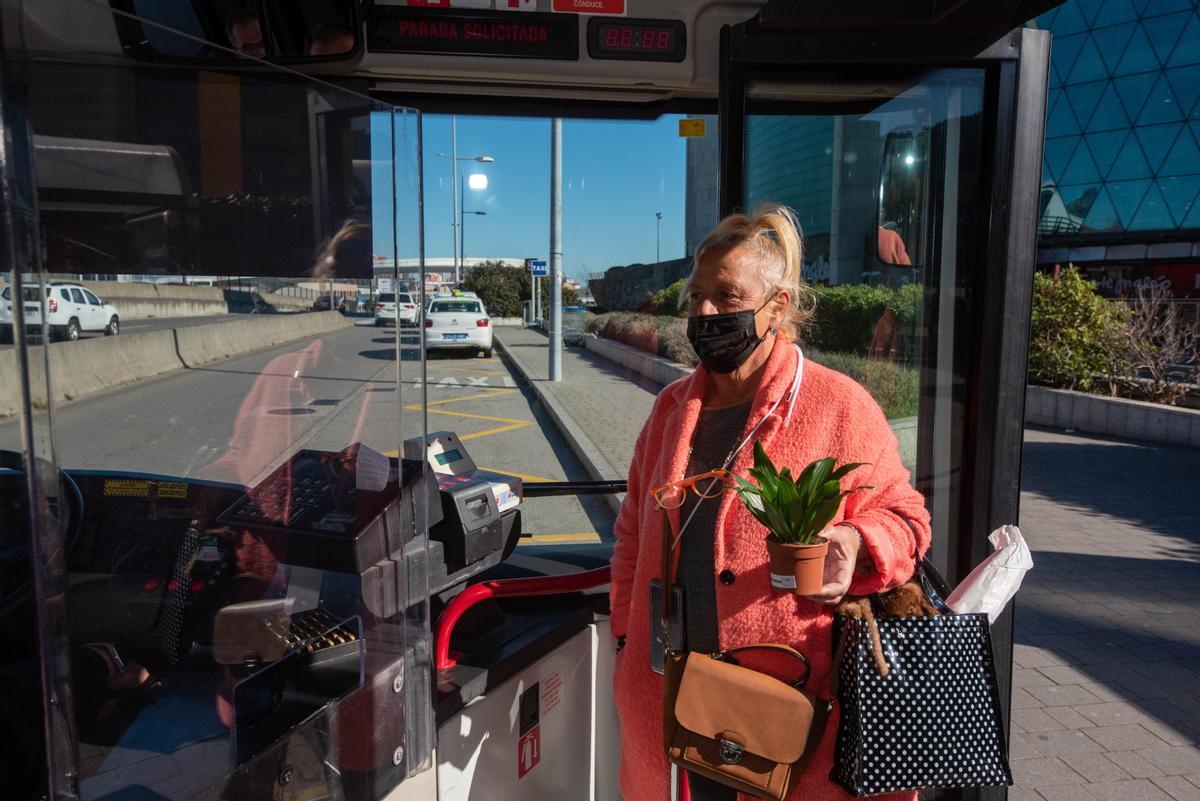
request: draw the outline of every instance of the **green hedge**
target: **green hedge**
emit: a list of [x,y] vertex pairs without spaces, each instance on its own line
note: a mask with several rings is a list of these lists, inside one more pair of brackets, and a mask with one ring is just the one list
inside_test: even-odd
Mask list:
[[[923,285],[911,284],[897,289],[859,284],[844,284],[830,287],[814,287],[816,302],[814,320],[803,336],[805,344],[823,351],[866,354],[880,319],[887,311],[894,315],[902,333],[901,361],[908,363],[915,361],[923,300]],[[678,301],[684,282],[680,280],[655,294],[652,302],[655,313],[669,317],[680,317]]]
[[[868,360],[865,356],[849,353],[824,351],[811,347],[805,347],[806,356],[819,364],[846,374],[864,386],[880,405],[889,419],[914,416],[917,412],[919,382],[917,370],[884,361]],[[586,324],[587,331],[690,366],[696,366],[697,359],[686,337],[686,320],[679,317],[667,317],[628,312],[616,312],[589,317]]]

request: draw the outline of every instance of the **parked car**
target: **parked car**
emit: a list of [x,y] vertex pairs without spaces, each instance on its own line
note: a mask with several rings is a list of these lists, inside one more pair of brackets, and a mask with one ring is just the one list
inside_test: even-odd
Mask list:
[[[102,332],[106,335],[117,335],[120,330],[119,311],[114,305],[105,303],[91,291],[77,283],[54,282],[42,289],[45,297],[39,297],[37,285],[23,287],[24,322],[27,326],[36,330],[41,327],[43,303],[46,311],[46,321],[51,339],[77,340],[82,332]],[[14,309],[13,288],[10,284],[0,294],[0,342],[12,342]]]
[[377,296],[375,306],[375,326],[391,325],[412,326],[417,324],[418,312],[416,302],[412,295],[406,292],[393,293],[385,292]]
[[488,358],[492,356],[493,336],[490,318],[482,302],[476,297],[460,296],[436,297],[430,303],[425,320],[425,341],[427,351],[442,349],[475,349]]
[[[318,295],[316,300],[312,301],[312,312],[328,312],[330,308],[329,295]],[[337,312],[346,312],[346,299],[341,297],[337,301]]]

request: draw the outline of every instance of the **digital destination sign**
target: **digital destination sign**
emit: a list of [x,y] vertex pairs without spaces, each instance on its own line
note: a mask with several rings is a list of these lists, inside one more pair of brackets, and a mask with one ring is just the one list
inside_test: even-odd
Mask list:
[[686,28],[683,22],[675,20],[642,20],[616,19],[610,20],[593,18],[588,21],[588,55],[595,59],[664,61],[682,61],[686,54]]
[[368,49],[375,52],[408,53],[574,60],[579,59],[579,17],[567,14],[441,11],[377,5],[373,7],[368,32]]

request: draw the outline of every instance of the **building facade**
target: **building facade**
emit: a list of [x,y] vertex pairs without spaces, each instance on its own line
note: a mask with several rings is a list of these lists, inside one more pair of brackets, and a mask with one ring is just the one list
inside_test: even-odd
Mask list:
[[1125,294],[1144,280],[1169,283],[1176,298],[1200,298],[1200,10],[1194,0],[1071,0],[1030,23],[1053,34],[1039,228],[1039,265],[1047,268],[1074,262],[1109,294]]
[[[1146,280],[1169,284],[1176,298],[1200,300],[1200,0],[1070,0],[1028,24],[1051,31],[1053,37],[1039,224],[1039,265],[1043,270],[1074,263],[1111,296],[1126,294]],[[747,195],[777,199],[796,209],[808,241],[806,277],[838,283],[855,279],[853,265],[860,259],[855,201],[869,196],[855,189],[873,175],[853,175],[844,154],[851,151],[868,164],[875,131],[844,129],[845,118],[751,117],[747,121]],[[690,255],[717,218],[718,153],[715,118],[711,118],[707,137],[688,141],[687,246]]]

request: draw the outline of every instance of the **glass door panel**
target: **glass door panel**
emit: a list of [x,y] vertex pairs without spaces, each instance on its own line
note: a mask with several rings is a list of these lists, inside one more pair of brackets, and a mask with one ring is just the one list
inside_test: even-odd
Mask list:
[[745,126],[743,207],[748,210],[763,202],[780,202],[795,210],[806,235],[803,276],[817,294],[817,321],[803,341],[808,358],[851,376],[872,394],[890,421],[915,484],[926,494],[935,522],[935,547],[953,526],[952,485],[959,473],[965,376],[955,371],[955,344],[970,341],[969,322],[955,312],[975,267],[981,232],[981,187],[986,183],[982,156],[985,73],[982,69],[946,69],[876,82],[814,82],[750,81]]

